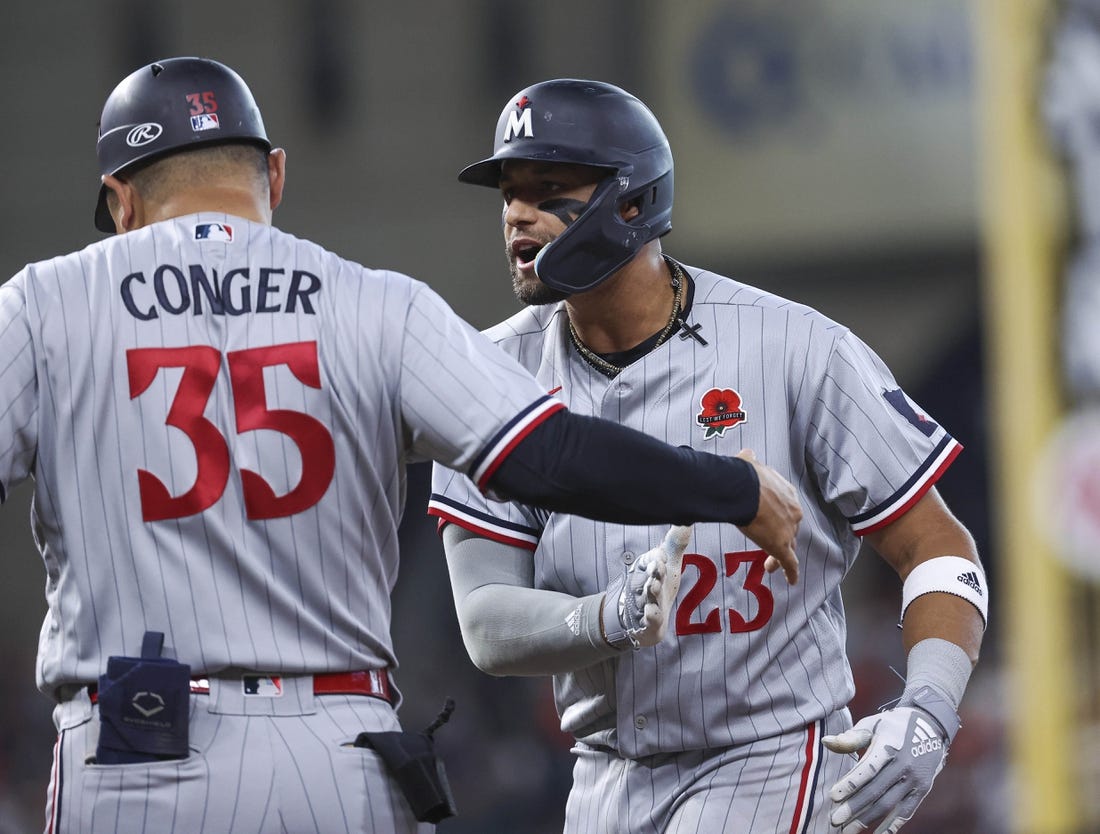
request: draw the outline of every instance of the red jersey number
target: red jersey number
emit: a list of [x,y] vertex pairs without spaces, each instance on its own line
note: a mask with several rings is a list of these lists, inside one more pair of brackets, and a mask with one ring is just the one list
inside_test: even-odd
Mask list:
[[[285,364],[299,381],[312,388],[321,388],[316,342],[301,342],[230,352],[227,356],[238,434],[263,429],[277,431],[289,437],[299,449],[303,466],[299,483],[286,494],[279,497],[260,474],[243,468],[240,473],[247,517],[252,520],[276,518],[301,512],[317,503],[326,492],[335,471],[335,451],[331,433],[320,421],[301,412],[268,409],[262,369]],[[229,449],[223,433],[203,415],[221,366],[221,354],[215,348],[200,346],[173,348],[148,348],[127,350],[130,396],[132,400],[146,391],[162,368],[183,368],[183,375],[164,423],[185,432],[195,449],[197,468],[195,484],[182,495],[172,496],[162,481],[146,469],[137,470],[143,519],[149,521],[179,518],[200,513],[216,503],[224,492],[230,473]]]
[[[756,614],[750,618],[731,608],[727,610],[728,630],[732,633],[743,633],[759,630],[765,626],[774,612],[774,598],[769,588],[763,583],[766,554],[763,550],[724,553],[723,559],[726,578],[741,573],[744,565],[744,576],[741,587],[756,599]],[[685,553],[683,559],[686,580],[686,567],[694,567],[699,574],[695,582],[688,590],[676,611],[675,623],[677,635],[716,633],[723,631],[721,614],[716,606],[695,620],[696,613],[718,582],[718,567],[712,559],[700,554]]]

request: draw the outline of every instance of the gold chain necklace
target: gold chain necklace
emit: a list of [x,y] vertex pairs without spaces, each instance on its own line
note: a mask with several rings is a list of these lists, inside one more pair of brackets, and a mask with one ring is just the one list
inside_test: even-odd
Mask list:
[[[678,322],[681,310],[682,295],[684,283],[682,270],[677,262],[667,256],[663,256],[671,271],[671,278],[670,283],[674,291],[674,299],[671,314],[666,324],[658,336],[652,350],[665,342]],[[571,320],[569,320],[568,325],[571,342],[581,357],[596,370],[611,378],[616,376],[624,369],[609,362],[586,346],[579,337]]]

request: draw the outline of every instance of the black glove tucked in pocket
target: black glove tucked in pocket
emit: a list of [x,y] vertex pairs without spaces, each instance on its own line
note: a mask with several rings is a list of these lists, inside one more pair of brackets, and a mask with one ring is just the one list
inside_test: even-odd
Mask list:
[[384,761],[409,803],[417,820],[424,822],[437,823],[456,814],[455,803],[443,765],[436,752],[433,733],[448,720],[454,708],[454,701],[449,697],[437,720],[423,732],[361,732],[356,739],[353,746],[374,749]]

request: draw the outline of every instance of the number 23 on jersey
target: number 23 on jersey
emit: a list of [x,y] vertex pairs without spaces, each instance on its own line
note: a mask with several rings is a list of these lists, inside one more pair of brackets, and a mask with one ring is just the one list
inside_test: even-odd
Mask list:
[[[284,495],[278,495],[261,475],[248,469],[239,469],[247,517],[252,520],[269,519],[297,514],[316,504],[326,492],[335,472],[335,450],[331,433],[320,421],[299,411],[268,409],[264,381],[264,368],[285,364],[302,385],[321,389],[317,342],[298,342],[227,352],[226,358],[238,434],[265,429],[285,434],[298,448],[303,466],[299,483]],[[205,345],[168,348],[139,348],[126,351],[131,400],[145,393],[162,368],[183,368],[179,385],[164,422],[185,433],[194,447],[197,469],[194,485],[181,495],[174,496],[157,476],[143,468],[137,471],[143,520],[152,521],[180,518],[203,512],[219,500],[228,482],[231,466],[229,446],[221,430],[203,415],[222,366],[220,350]]]
[[685,553],[683,584],[690,583],[688,568],[694,568],[698,575],[686,592],[677,610],[675,620],[677,636],[697,634],[717,633],[727,630],[731,633],[743,633],[755,631],[764,627],[774,613],[774,595],[764,582],[766,553],[762,550],[724,553],[723,560],[726,578],[743,575],[739,580],[742,588],[754,601],[755,613],[749,618],[732,608],[727,609],[725,618],[717,607],[706,607],[703,602],[719,582],[719,568],[713,559],[697,553]]

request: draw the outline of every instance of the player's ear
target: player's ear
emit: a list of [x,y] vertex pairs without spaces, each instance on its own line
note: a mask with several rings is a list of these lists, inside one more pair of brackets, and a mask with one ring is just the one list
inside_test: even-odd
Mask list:
[[286,151],[280,148],[274,148],[268,155],[268,172],[270,203],[271,210],[273,210],[281,203],[285,181],[286,167]]
[[112,175],[104,175],[102,179],[103,185],[109,189],[108,206],[116,227],[116,231],[120,234],[140,227],[141,202],[139,194],[131,183],[120,179]]
[[639,197],[621,204],[619,210],[622,221],[628,222],[640,215],[641,209],[640,205],[644,197]]

